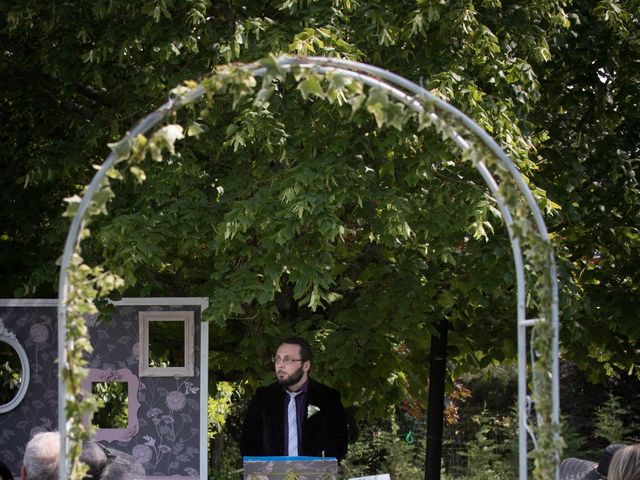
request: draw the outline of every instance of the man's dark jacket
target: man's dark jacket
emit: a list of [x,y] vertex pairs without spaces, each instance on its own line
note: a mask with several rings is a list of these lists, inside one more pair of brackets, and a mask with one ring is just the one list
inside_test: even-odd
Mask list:
[[[299,455],[335,457],[339,460],[347,454],[348,433],[345,413],[338,391],[309,378],[308,389],[303,411],[301,442],[299,442]],[[240,449],[243,456],[285,456],[284,446],[285,401],[288,401],[281,385],[274,383],[268,386],[258,388],[248,407],[243,426]],[[318,408],[309,409],[310,405]],[[309,416],[314,410],[318,411]]]

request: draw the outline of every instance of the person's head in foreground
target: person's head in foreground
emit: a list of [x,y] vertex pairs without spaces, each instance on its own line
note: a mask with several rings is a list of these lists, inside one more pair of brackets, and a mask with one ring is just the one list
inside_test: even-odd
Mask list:
[[611,462],[608,473],[608,480],[640,480],[640,444],[637,444],[624,447],[615,453]]
[[[143,480],[145,476],[144,467],[130,455],[120,451],[106,447],[94,442],[86,442],[83,447],[80,460],[88,466],[88,473],[85,479],[90,480]],[[59,457],[60,447],[60,434],[56,432],[44,432],[35,435],[27,444],[23,460],[22,475],[22,480],[58,480]]]
[[60,445],[59,433],[55,432],[42,432],[35,435],[26,445],[21,472],[22,480],[57,480],[58,476],[58,469]]

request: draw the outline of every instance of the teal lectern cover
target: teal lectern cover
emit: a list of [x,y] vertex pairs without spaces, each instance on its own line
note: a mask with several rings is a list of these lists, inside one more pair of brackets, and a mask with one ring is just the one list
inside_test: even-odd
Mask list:
[[337,480],[337,474],[338,470],[337,459],[333,457],[316,457],[300,456],[296,457],[284,456],[256,456],[250,457],[243,457],[243,462],[244,480]]

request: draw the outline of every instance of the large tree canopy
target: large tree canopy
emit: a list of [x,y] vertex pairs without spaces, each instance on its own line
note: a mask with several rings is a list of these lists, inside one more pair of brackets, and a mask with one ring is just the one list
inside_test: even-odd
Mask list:
[[[571,11],[572,28],[552,36],[553,54],[551,61],[539,68],[542,97],[532,118],[541,131],[546,130],[547,139],[539,146],[540,171],[536,176],[537,181],[562,208],[550,220],[559,252],[565,262],[563,316],[563,336],[572,343],[566,354],[588,372],[592,381],[615,373],[616,367],[637,375],[637,357],[640,335],[637,267],[640,253],[640,193],[637,176],[640,154],[637,132],[640,126],[639,6],[639,2],[599,2],[577,1]],[[606,368],[591,368],[595,362]]]
[[[637,159],[639,56],[637,2],[555,1],[334,1],[210,2],[205,0],[128,2],[117,0],[84,5],[23,0],[0,5],[3,52],[0,68],[2,192],[0,260],[3,266],[1,296],[55,296],[56,265],[67,227],[62,199],[79,193],[108,152],[106,144],[119,138],[142,114],[163,103],[172,88],[187,79],[197,79],[219,63],[256,60],[271,53],[336,56],[373,63],[420,83],[467,113],[496,139],[526,176],[545,212],[560,256],[563,291],[563,341],[567,356],[591,367],[594,377],[613,368],[633,369],[637,362],[638,316],[636,261],[639,253]],[[176,154],[154,165],[143,165],[146,181],[127,179],[114,185],[118,192],[108,215],[95,222],[83,254],[126,278],[125,295],[210,296],[214,338],[210,363],[220,378],[249,379],[252,385],[264,380],[272,347],[285,335],[295,332],[311,338],[319,350],[316,373],[342,389],[347,404],[366,405],[359,413],[378,415],[397,402],[419,409],[424,406],[429,337],[437,320],[448,318],[452,378],[472,366],[515,357],[515,298],[511,254],[501,217],[474,169],[456,162],[453,146],[400,121],[377,131],[376,122],[389,113],[383,98],[357,110],[315,99],[312,83],[297,91],[293,82],[279,83],[263,108],[222,99],[210,108],[184,111],[192,135],[176,144]]]

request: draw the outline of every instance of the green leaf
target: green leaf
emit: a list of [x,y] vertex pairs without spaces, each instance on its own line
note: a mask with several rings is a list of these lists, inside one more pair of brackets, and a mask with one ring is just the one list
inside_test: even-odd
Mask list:
[[387,94],[380,89],[371,89],[366,102],[366,108],[368,112],[374,115],[378,128],[382,128],[387,120],[387,108],[389,101]]
[[187,130],[187,136],[199,138],[199,137],[205,130],[202,124],[201,124],[197,122],[192,122],[189,126]]
[[323,99],[324,93],[321,83],[320,78],[316,73],[310,72],[312,73],[307,74],[306,78],[298,84],[297,88],[300,92],[302,96],[305,100],[309,98],[309,96],[313,95]]
[[127,135],[119,141],[115,143],[109,143],[108,146],[111,150],[116,156],[116,161],[119,162],[125,160],[129,157],[133,144],[133,140]]
[[143,183],[146,179],[146,175],[144,171],[140,168],[136,166],[131,166],[130,168],[130,172],[134,175],[136,179],[139,184]]

